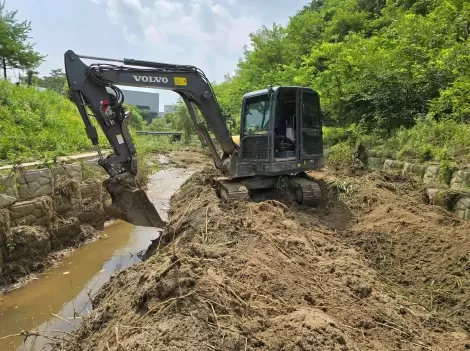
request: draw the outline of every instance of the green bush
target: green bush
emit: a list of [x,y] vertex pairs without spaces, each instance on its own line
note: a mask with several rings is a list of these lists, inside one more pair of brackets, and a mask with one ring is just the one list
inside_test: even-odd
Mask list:
[[[414,126],[408,129],[403,127],[387,137],[380,134],[366,133],[354,124],[347,128],[335,127],[323,127],[325,149],[329,149],[330,155],[328,160],[338,162],[351,159],[353,150],[360,141],[368,151],[372,150],[377,151],[385,157],[407,160],[413,159],[419,162],[436,161],[452,161],[460,163],[470,162],[470,137],[470,124],[460,123],[452,118],[436,120],[432,117],[420,118]],[[346,157],[347,152],[351,153]]]
[[37,159],[46,158],[91,150],[92,146],[85,133],[83,123],[75,105],[67,99],[53,91],[47,91],[41,92],[33,87],[17,86],[7,81],[0,81],[0,163],[7,163],[22,162]]
[[346,128],[338,127],[323,127],[323,141],[325,147],[329,147],[337,144],[342,142],[346,142],[355,144],[357,140],[358,136],[355,132],[353,127]]
[[331,147],[340,143],[344,143],[354,148],[361,142],[367,149],[371,149],[383,144],[383,139],[384,137],[380,134],[367,133],[365,129],[355,124],[353,124],[346,128],[340,127],[323,127],[323,140],[325,148]]
[[147,125],[147,121],[143,119],[142,112],[146,111],[144,110],[140,110],[136,107],[137,106],[124,104],[123,107],[127,110],[133,111],[132,112],[129,125],[131,129],[140,130],[146,129]]
[[351,163],[353,159],[354,149],[348,142],[341,142],[330,147],[328,153],[328,163]]
[[384,141],[380,148],[383,150],[395,150],[395,157],[405,159],[416,159],[420,161],[434,161],[453,160],[459,162],[469,162],[470,139],[468,137],[470,130],[470,125],[458,122],[452,119],[445,119],[438,121],[431,118],[424,118],[419,120],[415,126],[409,129],[400,129],[391,137]]

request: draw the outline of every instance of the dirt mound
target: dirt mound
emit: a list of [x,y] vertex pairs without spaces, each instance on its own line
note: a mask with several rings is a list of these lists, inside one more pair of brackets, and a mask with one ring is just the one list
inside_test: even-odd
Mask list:
[[[172,199],[169,223],[161,240],[155,243],[149,259],[114,275],[103,287],[93,301],[94,311],[62,346],[66,350],[359,350],[462,350],[469,338],[457,326],[449,322],[447,330],[432,327],[433,314],[394,289],[397,285],[378,275],[385,271],[370,258],[381,254],[379,247],[361,252],[364,243],[375,240],[363,238],[361,245],[357,241],[361,234],[376,236],[377,228],[369,227],[357,217],[357,213],[373,217],[382,200],[382,193],[355,190],[347,181],[333,183],[325,174],[324,181],[332,198],[319,208],[304,208],[289,200],[223,204],[217,198],[207,181],[212,172],[209,168],[192,176]],[[387,221],[376,212],[375,223],[380,218]]]
[[[423,191],[420,185],[407,178],[387,175],[383,173],[373,173],[357,178],[342,177],[343,184],[348,184],[351,190],[349,194],[344,194],[342,203],[352,211],[351,215],[355,220],[350,222],[343,231],[339,232],[342,238],[362,251],[372,267],[378,271],[383,281],[387,282],[397,293],[406,297],[409,301],[406,305],[413,304],[431,317],[425,322],[431,329],[437,331],[453,330],[461,328],[470,333],[470,222],[459,219],[441,207],[423,204]],[[333,219],[339,216],[338,210],[341,206],[335,205],[331,210],[324,213],[324,219],[335,227],[344,226],[344,222],[340,224]],[[324,181],[337,185],[338,174],[326,172]]]

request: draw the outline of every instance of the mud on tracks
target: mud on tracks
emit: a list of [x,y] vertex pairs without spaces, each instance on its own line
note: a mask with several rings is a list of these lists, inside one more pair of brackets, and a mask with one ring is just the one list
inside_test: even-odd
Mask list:
[[[402,186],[379,175],[351,177],[323,171],[322,182],[331,198],[319,208],[307,208],[297,205],[288,199],[222,205],[207,182],[212,169],[207,168],[191,176],[172,200],[169,223],[160,242],[154,244],[154,252],[149,259],[113,276],[94,298],[94,311],[61,347],[67,350],[378,350],[462,350],[469,341],[457,312],[449,308],[431,309],[420,299],[430,282],[424,281],[429,277],[441,285],[440,277],[448,277],[450,261],[444,266],[429,261],[439,258],[441,264],[450,254],[450,250],[467,242],[452,241],[470,227],[466,224],[452,220],[442,210],[418,204],[419,191],[404,181]],[[465,294],[453,308],[465,308]],[[457,232],[450,234],[443,228],[450,228]],[[431,248],[442,248],[446,251],[434,252]],[[460,284],[468,284],[463,275]],[[393,247],[388,247],[391,234]],[[447,241],[442,244],[441,234]]]

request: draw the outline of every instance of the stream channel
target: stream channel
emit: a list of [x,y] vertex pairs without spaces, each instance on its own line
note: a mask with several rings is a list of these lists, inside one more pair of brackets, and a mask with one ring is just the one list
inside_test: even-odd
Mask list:
[[[18,336],[1,339],[6,336],[20,333],[22,331],[38,332],[42,335],[61,337],[77,327],[82,317],[87,315],[91,310],[89,295],[95,294],[103,284],[107,282],[112,274],[140,261],[137,254],[146,249],[159,234],[159,228],[138,227],[122,221],[116,221],[105,228],[101,239],[90,243],[76,250],[59,264],[43,273],[23,287],[0,296],[0,350],[48,350],[47,344],[51,341],[42,337],[29,337],[27,343],[23,342],[24,337]],[[163,219],[166,220],[170,197],[191,174],[193,170],[187,169],[169,168],[160,170],[151,177],[147,193],[149,198],[154,204]]]

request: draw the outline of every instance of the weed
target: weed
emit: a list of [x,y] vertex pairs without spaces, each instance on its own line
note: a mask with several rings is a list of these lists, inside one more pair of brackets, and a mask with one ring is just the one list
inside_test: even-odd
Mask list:
[[368,150],[373,149],[383,156],[396,159],[416,160],[418,162],[445,161],[452,163],[466,163],[470,161],[469,153],[470,143],[468,136],[470,132],[470,125],[452,120],[444,119],[439,121],[431,118],[422,118],[412,127],[408,129],[404,128],[399,129],[387,136],[377,133],[367,132],[354,124],[346,128],[334,127],[324,127],[323,131],[325,148],[329,148],[330,152],[329,160],[342,162],[351,160],[347,154],[360,141]]
[[0,106],[0,128],[2,132],[0,136],[0,163],[10,163],[25,162],[40,159],[52,158],[58,156],[90,150],[92,146],[83,130],[83,123],[74,104],[62,96],[52,91],[41,92],[32,87],[18,86],[6,81],[0,81],[0,94],[3,98],[3,102]]

